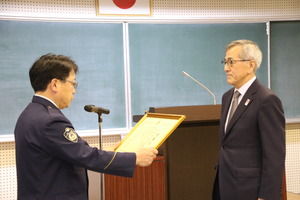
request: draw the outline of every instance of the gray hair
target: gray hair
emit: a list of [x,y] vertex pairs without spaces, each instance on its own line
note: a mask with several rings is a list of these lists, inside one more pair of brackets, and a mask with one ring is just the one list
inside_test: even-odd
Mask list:
[[241,46],[242,48],[241,53],[240,51],[239,57],[244,60],[255,60],[256,64],[255,71],[260,67],[262,60],[263,55],[259,47],[255,42],[248,40],[236,40],[231,42],[226,46],[225,50],[226,52],[230,49],[236,46]]

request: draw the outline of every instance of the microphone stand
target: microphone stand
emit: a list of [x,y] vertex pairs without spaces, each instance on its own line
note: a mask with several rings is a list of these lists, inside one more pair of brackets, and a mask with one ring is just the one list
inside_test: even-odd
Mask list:
[[214,94],[205,86],[201,83],[192,77],[187,73],[183,71],[182,72],[182,73],[193,80],[201,86],[210,93],[213,97],[214,105],[216,105],[216,98]]
[[[84,105],[84,110],[88,112],[93,112],[98,114],[98,118],[99,132],[99,149],[102,150],[102,114],[108,114],[111,112],[107,109],[101,108],[102,107],[97,107],[93,105],[86,105],[85,107]],[[100,200],[104,200],[105,199],[104,182],[104,174],[102,173],[100,173],[100,194]]]
[[[102,150],[102,120],[103,122],[102,117],[102,113],[100,112],[96,113],[98,114],[98,118],[99,132],[99,149]],[[104,177],[103,173],[100,173],[100,200],[104,200],[105,199],[104,186]]]

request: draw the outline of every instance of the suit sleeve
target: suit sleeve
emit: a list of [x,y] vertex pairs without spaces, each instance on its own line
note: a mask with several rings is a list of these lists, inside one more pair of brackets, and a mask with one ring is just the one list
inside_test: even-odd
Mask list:
[[284,168],[285,160],[285,121],[284,114],[281,102],[279,98],[273,94],[268,96],[262,104],[258,114],[258,121],[261,140],[262,150],[262,170],[259,197],[267,200],[270,199],[276,199],[279,195],[281,190],[282,178]]

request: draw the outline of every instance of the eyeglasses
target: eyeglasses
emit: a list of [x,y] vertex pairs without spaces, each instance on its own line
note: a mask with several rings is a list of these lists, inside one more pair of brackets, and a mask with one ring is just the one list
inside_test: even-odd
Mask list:
[[62,81],[68,82],[71,83],[71,84],[74,88],[75,90],[78,86],[78,82],[75,82],[67,80],[56,78]]
[[70,80],[64,80],[72,84],[72,86],[76,89],[78,86],[78,82],[68,81]]
[[250,60],[229,60],[231,59],[227,60],[225,59],[221,61],[221,63],[226,65],[230,65],[230,66],[236,63],[237,62],[241,62],[252,61]]

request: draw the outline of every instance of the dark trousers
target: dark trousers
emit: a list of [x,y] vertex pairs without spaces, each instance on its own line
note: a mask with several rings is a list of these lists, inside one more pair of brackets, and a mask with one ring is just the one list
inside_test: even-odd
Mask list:
[[218,172],[217,172],[214,183],[213,188],[212,200],[221,200],[220,194],[219,183]]

